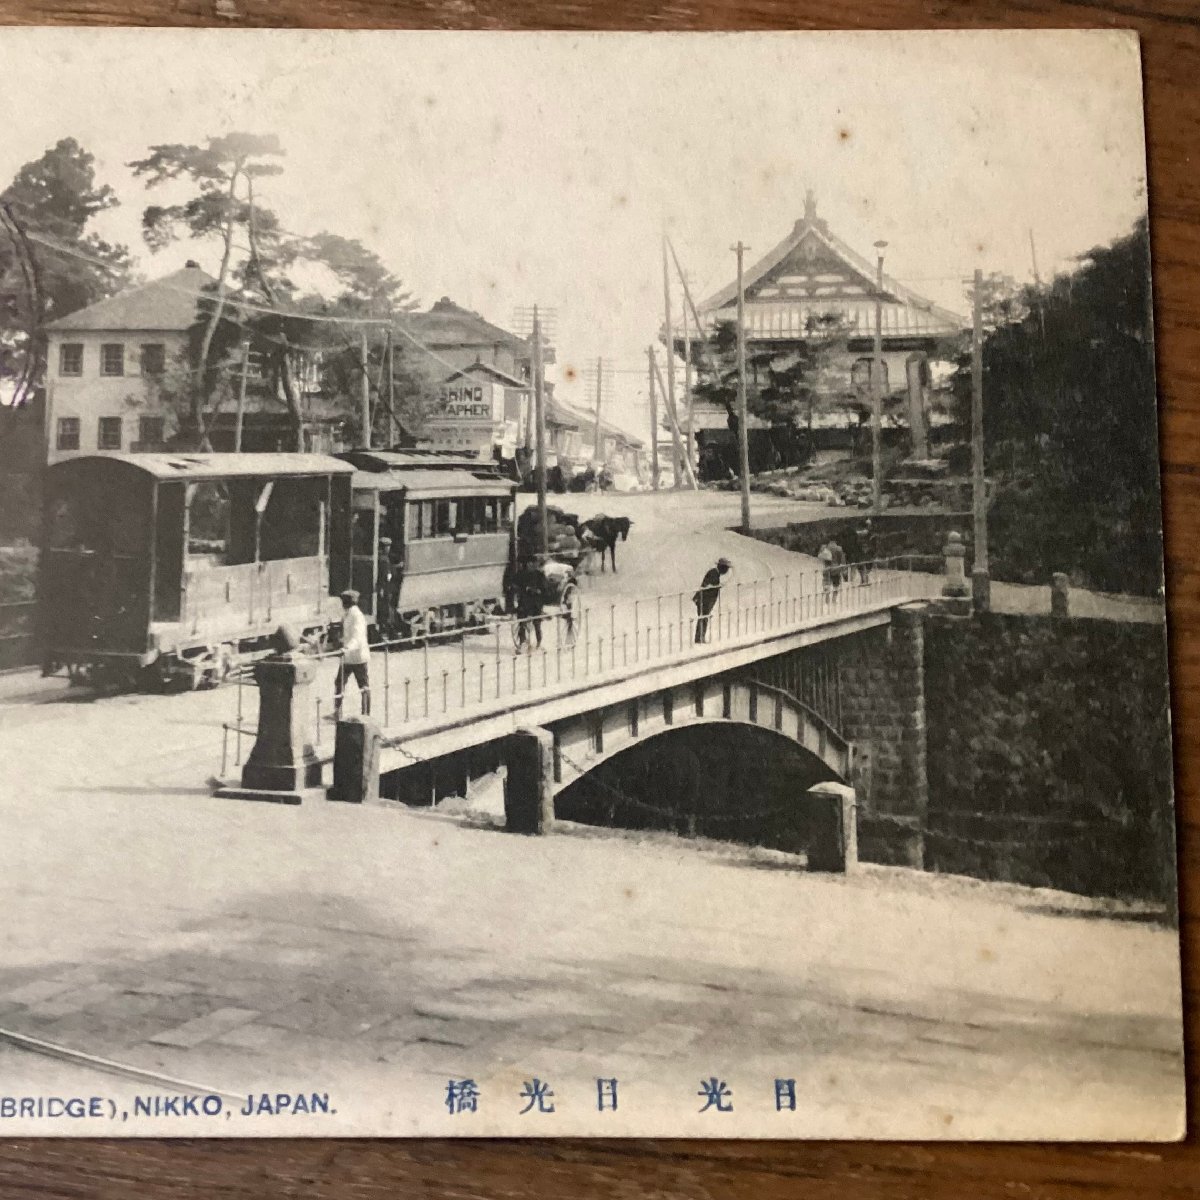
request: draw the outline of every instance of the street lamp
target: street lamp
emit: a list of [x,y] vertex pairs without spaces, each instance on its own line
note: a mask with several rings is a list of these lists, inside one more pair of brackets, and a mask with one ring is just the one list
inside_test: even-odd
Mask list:
[[881,449],[882,393],[882,307],[883,285],[883,252],[889,243],[879,240],[874,243],[877,253],[877,276],[876,280],[874,349],[871,375],[872,389],[872,509],[877,514],[882,511],[882,456]]

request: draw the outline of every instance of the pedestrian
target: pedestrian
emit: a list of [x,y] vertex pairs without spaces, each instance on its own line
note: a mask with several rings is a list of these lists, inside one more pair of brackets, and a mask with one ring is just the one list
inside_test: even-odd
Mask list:
[[843,548],[835,539],[831,538],[829,544],[832,557],[832,581],[835,592],[839,589],[842,582],[848,580],[849,572],[847,556]]
[[537,648],[542,646],[542,616],[545,599],[545,575],[537,565],[531,562],[526,564],[517,572],[515,580],[515,593],[517,624],[517,654],[526,647],[533,648],[531,638],[535,639]]
[[727,558],[721,557],[705,574],[697,591],[692,598],[697,610],[697,616],[694,642],[700,644],[708,641],[709,625],[711,614],[718,601],[721,589],[723,576],[731,570],[732,564]]
[[817,559],[820,564],[823,596],[828,600],[833,588],[833,553],[828,539],[820,545],[817,554]]
[[875,556],[874,533],[871,518],[867,517],[856,531],[856,537],[858,548],[857,555],[861,583],[866,586],[870,581],[871,571]]
[[369,661],[370,652],[366,617],[358,606],[359,593],[351,588],[340,593],[343,606],[342,637],[342,654],[339,664],[334,704],[335,720],[340,718],[342,704],[348,679],[353,679],[357,684],[360,692],[362,713],[365,717],[370,711]]

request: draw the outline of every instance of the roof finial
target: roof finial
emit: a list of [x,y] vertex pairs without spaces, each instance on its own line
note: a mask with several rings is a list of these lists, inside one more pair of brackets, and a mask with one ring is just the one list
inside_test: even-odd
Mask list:
[[815,222],[817,218],[817,212],[815,195],[812,189],[810,188],[805,191],[805,199],[804,220],[810,223]]

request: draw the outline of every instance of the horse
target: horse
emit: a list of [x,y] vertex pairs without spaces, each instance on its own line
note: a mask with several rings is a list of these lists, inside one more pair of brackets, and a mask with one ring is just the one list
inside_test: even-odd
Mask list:
[[600,514],[582,523],[582,528],[591,532],[599,542],[599,550],[602,573],[605,569],[605,553],[607,552],[611,559],[613,572],[617,571],[615,559],[615,547],[618,540],[626,541],[633,521],[626,517],[615,518]]

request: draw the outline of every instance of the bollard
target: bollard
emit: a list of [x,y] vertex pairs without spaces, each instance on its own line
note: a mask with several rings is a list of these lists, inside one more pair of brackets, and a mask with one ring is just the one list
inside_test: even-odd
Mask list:
[[1052,576],[1050,597],[1051,601],[1051,616],[1055,618],[1070,618],[1070,586],[1068,576],[1062,572],[1055,572]]
[[551,831],[554,823],[553,771],[554,757],[554,737],[549,731],[541,728],[525,728],[507,736],[504,745],[506,776],[504,782],[504,804],[507,830],[515,833],[540,835]]
[[807,790],[807,801],[811,815],[808,854],[808,870],[813,871],[845,873],[854,871],[858,865],[855,792],[853,788],[834,782],[822,782]]
[[980,568],[973,568],[971,575],[971,590],[974,609],[978,612],[990,612],[990,578],[988,572]]
[[337,725],[333,766],[333,783],[326,794],[330,801],[364,804],[377,803],[379,799],[380,769],[380,728],[370,717],[350,717],[339,721]]
[[277,653],[256,663],[254,673],[260,696],[258,730],[255,742],[242,770],[241,785],[245,791],[264,793],[264,797],[299,804],[301,789],[320,785],[321,767],[315,752],[314,706],[309,692],[317,674],[317,663],[296,649],[298,642],[283,626],[275,634]]

